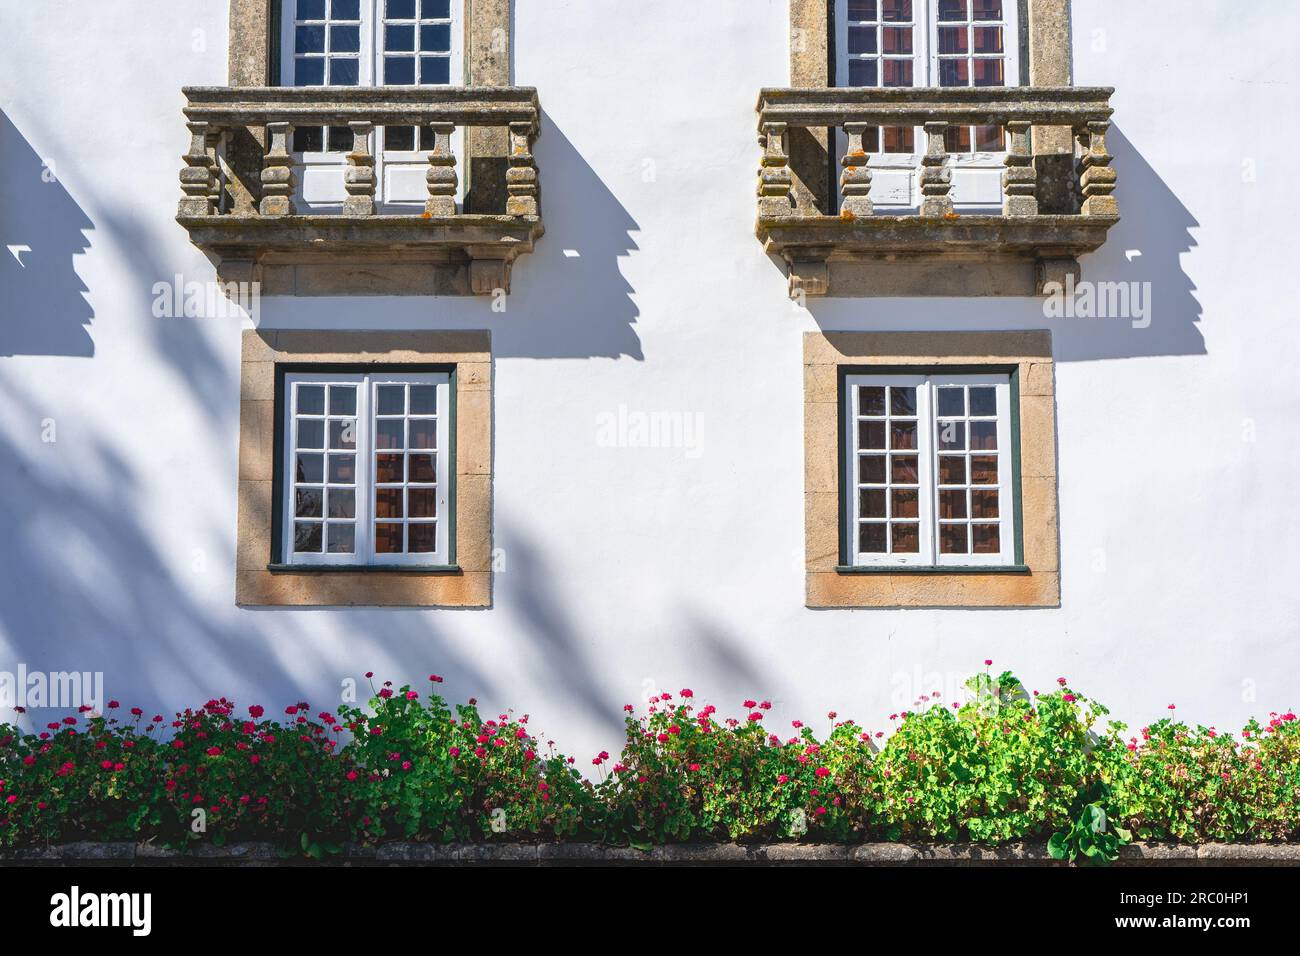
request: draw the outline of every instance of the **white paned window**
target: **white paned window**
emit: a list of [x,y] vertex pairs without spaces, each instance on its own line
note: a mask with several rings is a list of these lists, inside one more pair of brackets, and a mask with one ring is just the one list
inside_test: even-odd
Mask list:
[[1011,445],[1011,386],[1009,374],[853,374],[845,377],[845,517],[850,563],[857,566],[1008,566],[1015,563],[1013,455]]
[[[922,86],[936,87],[1017,85],[1019,81],[1018,3],[1014,0],[836,0],[836,81],[839,86],[880,88]],[[954,206],[963,212],[1000,211],[1005,140],[1001,126],[962,126],[948,129],[945,146],[952,157]],[[873,172],[872,198],[878,213],[901,214],[917,211],[920,201],[918,173],[925,140],[921,129],[887,127],[867,133],[866,146]],[[847,140],[839,133],[841,153]]]
[[[280,51],[282,84],[292,86],[425,86],[452,85],[462,83],[462,0],[284,0]],[[433,147],[433,131],[412,126],[389,126],[376,129],[372,145],[376,158],[376,202],[396,213],[426,201],[427,151]],[[345,197],[343,155],[352,149],[352,132],[346,127],[305,127],[294,131],[294,151],[302,165],[295,199],[310,208],[340,207]]]
[[285,563],[308,565],[449,565],[449,442],[450,376],[446,373],[303,373],[285,374],[284,481],[282,554]]

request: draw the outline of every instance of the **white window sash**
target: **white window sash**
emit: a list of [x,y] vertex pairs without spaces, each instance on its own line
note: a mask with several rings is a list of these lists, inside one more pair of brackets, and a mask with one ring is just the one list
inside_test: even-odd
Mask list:
[[[284,380],[285,407],[279,411],[283,422],[283,491],[279,505],[282,509],[281,564],[300,566],[441,566],[450,564],[451,491],[450,486],[450,373],[393,371],[365,373],[286,373]],[[376,388],[380,384],[431,384],[437,386],[436,439],[436,551],[413,554],[375,554],[375,470],[374,417]],[[298,553],[294,551],[296,508],[295,484],[296,448],[298,383],[355,385],[357,389],[356,430],[355,536],[353,553]],[[323,520],[328,517],[328,494],[322,500]],[[328,446],[324,458],[325,478],[328,482]],[[328,405],[326,409],[326,446],[329,442]],[[405,494],[403,525],[409,522]]]

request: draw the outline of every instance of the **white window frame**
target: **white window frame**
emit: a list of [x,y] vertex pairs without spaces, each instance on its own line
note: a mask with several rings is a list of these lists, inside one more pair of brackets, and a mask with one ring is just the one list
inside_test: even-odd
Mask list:
[[[871,152],[868,157],[868,167],[887,172],[874,183],[873,192],[878,214],[911,214],[919,211],[921,198],[919,183],[920,166],[926,143],[923,129],[914,128],[912,152]],[[938,0],[912,0],[913,61],[913,87],[939,87]],[[980,170],[999,177],[1006,151],[949,153],[950,162],[956,174],[953,197],[960,211],[1000,213],[1002,203],[991,204],[962,202],[958,194],[962,178]],[[1003,0],[1003,19],[992,23],[1002,25],[1004,33],[1004,81],[1006,88],[1020,85],[1020,50],[1019,3],[1015,0]],[[837,86],[848,87],[850,55],[848,51],[848,0],[835,0],[835,74]],[[909,202],[890,204],[884,194],[891,171],[897,179],[899,172],[911,173]],[[883,28],[891,24],[880,19],[883,0],[877,0],[877,53],[872,57],[879,63],[876,88],[884,88],[884,59]],[[847,139],[842,129],[836,129],[837,156],[843,156],[847,149]],[[973,50],[968,50],[967,59],[974,57]],[[889,56],[890,59],[907,59],[903,56]],[[884,147],[882,133],[880,147]]]
[[[386,0],[359,0],[360,40],[358,87],[398,86],[384,82],[383,63],[385,52]],[[385,198],[388,167],[417,165],[427,162],[428,149],[392,150],[384,148],[385,128],[377,125],[370,137],[375,160],[376,201],[379,211],[401,212],[403,207],[412,208],[422,204],[424,200],[396,202]],[[280,69],[282,86],[295,86],[295,46],[298,0],[283,0],[280,36]],[[450,0],[449,13],[450,25],[449,86],[464,85],[464,0]],[[293,152],[294,162],[302,166],[305,174],[308,167],[337,167],[341,176],[346,163],[345,152],[326,150]],[[397,21],[403,23],[414,22],[416,31],[415,80],[419,80],[419,0],[415,0],[417,18],[413,21]],[[464,129],[459,127],[454,134],[453,154],[464,157]],[[342,207],[341,197],[337,202],[308,202],[313,209]],[[458,186],[458,201],[463,201],[465,175],[461,174]],[[419,82],[402,84],[402,88],[419,87]],[[421,131],[416,128],[416,146],[420,144]],[[328,128],[322,146],[328,147]],[[328,52],[329,33],[327,20],[326,47]]]
[[[284,372],[284,408],[277,411],[282,417],[282,507],[281,564],[299,566],[434,567],[451,565],[450,528],[453,522],[450,475],[451,449],[451,374],[447,372],[383,371],[363,372]],[[378,554],[374,551],[375,501],[376,497],[375,456],[387,450],[375,448],[375,427],[378,386],[383,384],[436,385],[436,444],[435,457],[436,545],[434,552]],[[355,451],[356,460],[354,553],[299,553],[294,551],[296,490],[295,474],[298,415],[298,384],[352,385],[357,387]],[[391,521],[404,526],[410,523],[407,474],[404,469],[403,519]],[[328,496],[322,495],[322,521],[328,521]],[[328,405],[325,410],[325,443],[329,444]],[[324,479],[328,480],[328,457],[324,458]],[[404,437],[402,453],[409,456]],[[410,421],[409,407],[402,421]]]
[[[842,402],[844,444],[844,531],[848,566],[880,568],[1009,567],[1016,565],[1018,533],[1015,473],[1016,450],[1012,447],[1013,387],[1011,372],[965,373],[958,371],[936,371],[920,373],[890,372],[856,372],[844,375]],[[884,485],[886,501],[885,525],[892,523],[892,450],[859,448],[859,386],[891,386],[916,387],[917,393],[918,446],[915,452],[901,449],[900,454],[918,454],[920,546],[916,554],[859,553],[860,507],[858,459],[864,454],[878,454],[886,456],[886,481]],[[971,550],[963,554],[939,553],[939,528],[941,524],[973,523],[968,499],[966,519],[940,519],[939,454],[965,454],[966,488],[998,489],[998,518],[976,522],[999,526],[999,552],[980,554],[973,553],[973,540],[967,538]],[[964,452],[938,449],[939,421],[937,391],[944,386],[994,386],[996,399],[996,450],[970,450],[970,411],[967,394]],[[998,485],[971,485],[970,456],[996,454],[998,463]],[[886,418],[886,445],[891,432]]]

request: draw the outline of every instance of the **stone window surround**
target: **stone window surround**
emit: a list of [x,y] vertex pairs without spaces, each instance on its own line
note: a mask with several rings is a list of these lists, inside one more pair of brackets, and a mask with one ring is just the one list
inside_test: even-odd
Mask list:
[[[490,608],[491,604],[491,347],[489,331],[337,331],[245,330],[242,340],[238,516],[235,599],[240,606],[382,606]],[[447,569],[332,570],[320,567],[272,567],[276,499],[277,421],[283,410],[276,407],[277,365],[298,367],[311,364],[338,366],[453,366],[455,371],[455,465],[453,477],[455,501],[455,567]]]
[[[1012,607],[1056,607],[1060,604],[1055,425],[1054,368],[1049,330],[1002,332],[811,332],[804,335],[806,605],[811,608],[931,607],[935,608]],[[1025,570],[982,571],[933,569],[842,569],[840,435],[841,407],[840,368],[865,369],[872,367],[942,367],[958,372],[967,366],[1003,367],[1016,371],[1020,437],[1020,529]]]
[[[1072,86],[1071,0],[1003,0],[1019,6],[1021,57],[1020,83],[1035,86]],[[835,86],[834,69],[833,0],[790,0],[790,86],[800,88]],[[840,173],[830,156],[828,130],[800,130],[791,132],[789,150],[795,190],[800,204],[827,210]],[[1034,126],[1031,136],[1041,192],[1066,189],[1074,167],[1073,146],[1068,129]]]

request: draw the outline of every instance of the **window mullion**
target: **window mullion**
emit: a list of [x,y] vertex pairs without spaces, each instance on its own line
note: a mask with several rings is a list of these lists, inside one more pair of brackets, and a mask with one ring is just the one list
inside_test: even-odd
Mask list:
[[926,563],[934,566],[937,562],[937,526],[936,517],[938,480],[934,436],[936,425],[934,396],[932,379],[927,377],[918,391],[919,399],[924,405],[924,409],[918,409],[925,427],[918,427],[918,444],[922,461],[921,474],[923,492],[921,496],[921,536],[926,545]]

